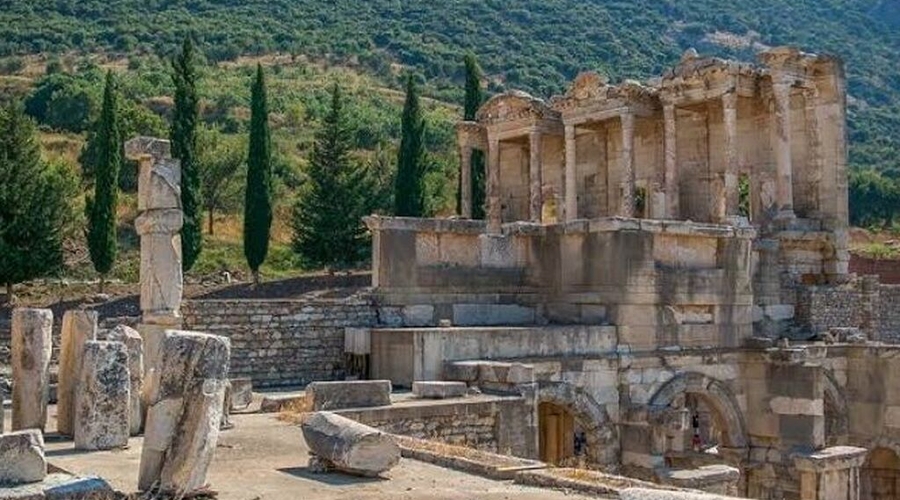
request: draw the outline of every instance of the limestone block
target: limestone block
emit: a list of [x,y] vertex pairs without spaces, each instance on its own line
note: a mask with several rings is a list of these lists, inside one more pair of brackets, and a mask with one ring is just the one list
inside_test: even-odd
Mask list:
[[47,476],[47,465],[44,455],[44,444],[42,432],[34,428],[0,436],[0,485],[14,485],[41,481]]
[[0,435],[3,435],[4,431],[4,421],[5,417],[4,402],[7,396],[5,386],[4,380],[0,377]]
[[434,324],[434,306],[430,305],[411,305],[403,307],[402,312],[405,326],[412,327],[430,326]]
[[627,488],[619,492],[619,500],[737,500],[738,497],[725,496],[705,493],[686,491],[672,491],[637,488]]
[[367,328],[353,328],[349,327],[344,329],[344,351],[346,354],[361,355],[366,355],[371,354],[371,329]]
[[138,199],[139,204],[138,210],[146,210],[176,208],[181,208],[180,197],[181,169],[179,161],[168,158],[160,158],[156,160],[140,164],[138,175],[139,194]]
[[506,236],[489,234],[479,235],[480,259],[481,265],[485,267],[500,268],[516,267],[513,238]]
[[362,380],[356,381],[312,382],[306,388],[306,396],[309,406],[313,411],[384,406],[390,405],[391,385],[390,380]]
[[52,311],[44,309],[15,309],[12,314],[12,370],[14,382],[12,400],[12,430],[37,429],[44,429],[47,418],[47,405],[50,375],[49,370],[52,348],[52,340],[51,336],[53,319]]
[[252,383],[252,379],[248,378],[230,378],[231,386],[231,410],[247,408],[253,401]]
[[82,450],[105,450],[127,447],[129,434],[130,392],[130,382],[127,347],[123,343],[104,341],[87,341],[85,345],[81,373],[76,393],[76,406],[74,428],[75,448]]
[[312,453],[323,459],[339,470],[353,474],[365,476],[377,476],[389,470],[400,462],[400,448],[391,436],[375,429],[330,412],[318,412],[311,415],[302,423],[301,428],[307,445]]
[[769,319],[775,321],[783,321],[793,319],[794,315],[794,306],[790,305],[769,305],[764,307],[765,316]]
[[535,320],[535,312],[533,308],[514,304],[453,304],[453,324],[457,326],[480,326],[533,324]]
[[782,415],[809,415],[820,416],[824,415],[824,403],[822,399],[815,399],[815,400],[800,398],[795,398],[780,396],[771,398],[770,407],[774,413]]
[[139,434],[143,426],[144,407],[143,402],[143,376],[144,372],[143,359],[143,340],[137,331],[125,325],[120,325],[109,331],[106,338],[111,341],[123,343],[126,347],[128,355],[128,370],[130,379],[129,386],[129,422],[130,434],[134,436]]
[[227,338],[195,332],[168,330],[162,340],[158,367],[148,385],[149,399],[139,477],[138,488],[144,492],[157,484],[161,494],[182,496],[205,486],[207,472],[215,451],[223,410],[225,385],[230,353],[230,343]]
[[75,397],[77,384],[80,376],[84,344],[88,341],[96,340],[97,332],[97,311],[73,310],[64,313],[62,324],[57,397],[57,429],[60,434],[71,437],[74,435],[74,425]]
[[467,394],[468,386],[463,382],[438,381],[414,381],[412,387],[412,392],[416,397],[426,399],[442,399],[463,397]]
[[49,474],[41,481],[5,487],[0,486],[0,500],[116,500],[123,497],[117,494],[107,482],[97,476],[80,477],[62,472],[54,472]]

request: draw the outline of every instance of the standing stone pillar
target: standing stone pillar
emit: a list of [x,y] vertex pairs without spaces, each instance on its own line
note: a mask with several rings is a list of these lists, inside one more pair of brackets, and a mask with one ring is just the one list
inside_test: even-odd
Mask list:
[[540,131],[531,131],[529,139],[529,171],[530,193],[530,221],[538,223],[542,222],[542,214],[543,204],[542,189],[543,185],[541,168],[542,146],[542,135]]
[[798,454],[793,457],[793,462],[799,476],[799,491],[801,500],[860,500],[859,472],[865,461],[867,450],[863,448],[847,446],[837,446],[816,451],[810,454]]
[[679,185],[677,175],[677,146],[676,113],[674,104],[670,103],[665,103],[663,108],[664,120],[664,158],[666,213],[667,219],[677,219],[679,216]]
[[125,325],[120,325],[108,332],[107,339],[111,341],[123,343],[127,347],[129,377],[130,381],[129,388],[130,401],[129,408],[129,422],[130,434],[134,436],[140,434],[143,424],[144,409],[143,400],[143,340],[137,331]]
[[500,141],[494,138],[490,138],[488,142],[488,171],[487,194],[488,205],[487,210],[487,231],[491,234],[500,234],[502,231],[502,213],[500,183]]
[[473,148],[468,145],[461,145],[460,150],[460,217],[467,219],[472,219],[472,165],[471,161],[473,152]]
[[621,114],[622,134],[621,179],[620,196],[620,206],[618,215],[624,217],[634,217],[634,211],[635,180],[634,157],[634,139],[635,117],[631,112]]
[[82,450],[107,450],[127,447],[129,435],[130,386],[127,349],[124,343],[104,341],[87,341],[84,346],[83,361],[77,389],[74,433],[75,449]]
[[794,218],[793,205],[792,159],[791,146],[792,141],[791,132],[791,84],[787,82],[776,81],[773,85],[773,90],[775,107],[774,113],[776,171],[776,200],[778,213],[777,218]]
[[722,97],[724,132],[725,171],[724,178],[725,200],[725,213],[719,214],[719,223],[739,215],[740,196],[739,191],[739,165],[738,142],[737,107],[737,95],[734,91],[725,93]]
[[84,345],[88,341],[96,340],[97,330],[97,311],[72,310],[64,313],[61,334],[61,346],[59,358],[59,364],[57,416],[57,430],[61,435],[74,437],[75,405],[75,398],[82,365]]
[[181,242],[180,232],[183,222],[180,194],[181,171],[179,161],[171,158],[169,141],[146,137],[138,137],[125,143],[126,156],[139,161],[138,217],[135,221],[136,229],[141,238],[141,295],[140,302],[142,318],[139,330],[144,339],[145,356],[144,365],[146,371],[156,368],[159,347],[164,331],[170,328],[180,328],[182,321],[180,311],[183,289]]
[[814,217],[818,218],[823,216],[823,209],[826,204],[829,195],[824,188],[825,184],[823,180],[824,168],[821,139],[819,131],[818,104],[816,88],[806,90],[804,94],[806,125],[805,123],[806,138],[808,153],[808,167],[806,171],[811,181],[810,185],[811,195],[807,198],[815,202]]
[[53,316],[51,311],[46,309],[14,309],[12,315],[11,335],[12,339],[12,362],[13,384],[12,409],[12,430],[40,429],[44,430],[47,418],[47,405],[49,393],[49,370],[52,348],[52,332]]
[[154,373],[149,385],[150,403],[148,410],[141,459],[138,488],[145,492],[157,484],[162,495],[182,497],[204,486],[207,472],[215,451],[223,409],[230,351],[230,344],[228,338],[200,333],[170,330],[165,333],[160,352],[160,370]]
[[576,130],[574,125],[565,125],[565,155],[564,188],[565,201],[564,208],[564,220],[568,222],[578,219],[577,202],[576,163],[577,155]]

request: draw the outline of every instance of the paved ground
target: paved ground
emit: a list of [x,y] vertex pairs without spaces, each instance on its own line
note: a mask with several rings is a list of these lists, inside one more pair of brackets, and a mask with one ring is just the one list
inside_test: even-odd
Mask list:
[[[279,421],[271,414],[245,414],[232,417],[237,427],[222,434],[209,478],[212,487],[219,492],[221,500],[295,500],[299,498],[313,498],[319,500],[345,499],[380,500],[467,500],[474,499],[497,500],[587,500],[588,497],[556,491],[518,486],[511,483],[490,480],[404,458],[400,465],[390,472],[391,479],[364,479],[338,474],[314,474],[307,471],[308,451],[298,428]],[[141,442],[141,438],[132,438],[129,450],[87,453],[74,452],[71,441],[61,441],[48,435],[47,457],[52,464],[77,474],[99,474],[121,491],[133,491],[136,487]],[[51,422],[55,411],[51,408]]]

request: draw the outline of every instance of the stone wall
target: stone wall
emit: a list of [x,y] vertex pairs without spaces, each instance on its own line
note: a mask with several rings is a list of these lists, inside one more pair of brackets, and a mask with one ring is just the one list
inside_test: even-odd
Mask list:
[[376,313],[368,302],[356,299],[332,301],[301,301],[201,300],[185,301],[182,309],[186,328],[229,337],[232,343],[230,377],[251,377],[255,387],[301,386],[313,381],[343,379],[345,374],[344,331],[346,327],[363,327],[375,325]]
[[797,326],[804,332],[821,333],[836,327],[860,327],[871,339],[892,343],[900,342],[900,285],[887,285],[879,284],[876,276],[866,276],[846,284],[833,286],[812,286],[802,287],[798,292],[796,311]]
[[335,412],[344,416],[387,432],[423,439],[440,441],[450,444],[470,447],[492,452],[508,454],[532,459],[535,451],[528,443],[526,433],[511,433],[510,430],[529,428],[525,422],[531,408],[522,397],[488,396],[476,396],[460,399],[435,401],[429,400],[411,401],[380,408],[343,410]]
[[882,283],[887,284],[900,284],[900,260],[896,259],[874,259],[853,254],[849,263],[849,272],[861,275],[878,275]]

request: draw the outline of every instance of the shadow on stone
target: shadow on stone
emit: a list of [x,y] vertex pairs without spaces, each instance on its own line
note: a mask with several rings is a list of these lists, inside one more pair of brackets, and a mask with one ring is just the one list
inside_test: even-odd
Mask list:
[[277,471],[285,474],[326,484],[332,486],[348,486],[385,481],[389,481],[387,478],[379,477],[363,477],[346,474],[336,470],[325,472],[321,472],[309,467],[288,467],[276,469]]

